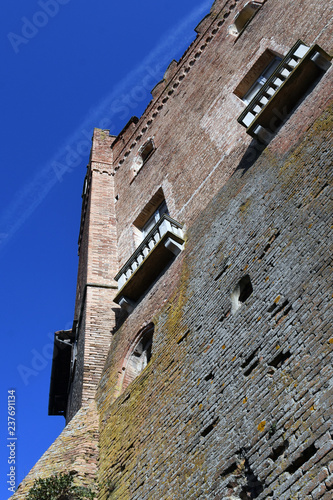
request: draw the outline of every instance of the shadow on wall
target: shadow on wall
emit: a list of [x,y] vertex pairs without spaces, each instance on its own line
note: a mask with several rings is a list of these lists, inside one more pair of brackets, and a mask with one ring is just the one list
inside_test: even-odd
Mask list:
[[241,177],[250,169],[260,156],[263,150],[266,148],[266,144],[261,143],[253,138],[245,153],[241,159],[235,171],[236,172],[240,170],[242,171]]
[[113,336],[114,335],[122,325],[124,323],[128,316],[128,313],[123,309],[119,307],[113,307],[112,310],[115,316],[115,325],[111,332]]

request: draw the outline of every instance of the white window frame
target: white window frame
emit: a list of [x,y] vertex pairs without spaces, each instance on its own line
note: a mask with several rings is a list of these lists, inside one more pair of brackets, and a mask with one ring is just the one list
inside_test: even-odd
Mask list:
[[142,240],[144,239],[151,230],[164,214],[168,214],[168,209],[165,201],[165,199],[153,214],[144,225],[141,229]]
[[281,62],[282,58],[276,55],[273,60],[266,67],[259,77],[250,88],[242,98],[243,101],[248,105],[251,101],[260,90],[274,71],[280,62]]

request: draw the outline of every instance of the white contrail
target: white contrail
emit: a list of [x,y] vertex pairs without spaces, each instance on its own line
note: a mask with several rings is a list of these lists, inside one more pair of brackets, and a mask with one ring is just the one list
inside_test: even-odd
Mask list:
[[[194,37],[185,34],[191,26],[195,27],[195,23],[199,21],[211,6],[211,0],[202,1],[202,6],[195,9],[173,29],[165,37],[150,53],[144,60],[113,88],[110,94],[92,109],[88,111],[86,118],[70,137],[60,147],[56,153],[35,175],[30,182],[17,192],[14,198],[7,208],[0,215],[0,250],[7,244],[10,239],[20,228],[41,203],[64,174],[69,172],[84,160],[88,159],[91,135],[93,127],[110,128],[102,123],[112,122],[112,117],[120,113],[122,108],[122,115],[118,119],[130,118],[133,113],[130,106],[126,116],[126,99],[131,93],[133,87],[146,91],[147,95],[142,99],[138,97],[136,101],[132,99],[132,109],[138,106],[143,99],[147,102],[148,90],[141,84],[148,75],[155,75],[155,85],[163,76],[163,72],[171,61],[172,56],[182,47],[186,48]],[[151,86],[149,90],[153,87],[154,83],[151,78]]]

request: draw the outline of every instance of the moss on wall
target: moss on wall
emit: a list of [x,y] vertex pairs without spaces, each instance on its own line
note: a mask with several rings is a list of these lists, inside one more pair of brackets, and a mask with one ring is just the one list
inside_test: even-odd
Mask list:
[[[328,189],[318,192],[318,177],[329,187],[332,173],[327,153],[329,137],[327,108],[296,148],[281,158],[266,150],[248,172],[235,174],[189,230],[178,287],[154,319],[156,336],[162,338],[149,366],[105,412],[104,402],[100,437],[101,457],[99,475],[101,499],[166,498],[212,498],[220,492],[227,493],[229,463],[243,464],[231,480],[233,495],[246,490],[250,479],[257,489],[269,495],[273,490],[287,488],[283,470],[297,466],[297,450],[314,442],[318,450],[326,432],[325,416],[330,407],[323,402],[330,396],[324,384],[332,374],[324,360],[332,355],[328,328],[317,328],[324,324],[330,298],[326,279],[328,232]],[[250,274],[254,292],[236,314],[230,314],[230,291],[243,273]],[[310,472],[294,481],[300,492],[304,492],[309,482],[330,459],[330,451],[321,458],[319,454]],[[279,445],[281,438],[293,444],[288,453],[267,463],[267,458]],[[294,208],[299,203],[306,204],[307,212]],[[103,376],[112,378],[112,365]],[[230,249],[227,260],[223,252]],[[312,273],[318,268],[316,279]],[[315,243],[320,236],[320,247]]]

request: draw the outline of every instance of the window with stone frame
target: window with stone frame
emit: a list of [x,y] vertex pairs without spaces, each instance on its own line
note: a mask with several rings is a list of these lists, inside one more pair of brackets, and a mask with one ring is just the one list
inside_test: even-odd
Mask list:
[[151,358],[154,329],[154,324],[150,323],[140,331],[129,351],[122,369],[123,375],[121,387],[121,394],[128,386],[144,369],[148,364]]
[[143,166],[148,160],[154,152],[156,148],[155,147],[154,143],[153,138],[149,138],[140,148],[132,166],[132,170],[135,177],[136,176]]
[[164,214],[168,214],[168,209],[165,200],[158,206],[158,207],[152,215],[147,221],[141,229],[142,240],[143,239],[144,239],[151,230]]
[[162,188],[159,188],[158,190],[151,199],[142,210],[138,216],[133,223],[133,230],[136,248],[140,244],[150,231],[160,219],[164,214],[169,214],[168,208],[166,202]]
[[236,36],[240,35],[255,15],[262,5],[261,2],[251,1],[246,3],[242,9],[236,14],[233,24],[229,26],[228,31],[230,35]]
[[275,56],[269,63],[262,72],[246,93],[241,99],[248,105],[253,98],[260,90],[274,71],[282,59],[281,57]]
[[[273,52],[267,49],[259,58],[234,91],[247,105],[237,120],[245,128],[247,133],[264,144],[268,144],[283,124],[289,119],[290,115],[316,84],[331,65],[331,56],[316,44],[310,47],[301,40],[297,40],[284,57],[280,58],[275,54],[272,59]],[[264,59],[268,58],[272,58],[268,66]]]
[[234,94],[247,104],[248,104],[266,82],[269,77],[274,71],[282,59],[282,55],[274,52],[270,49],[266,49],[248,71],[234,91]]

